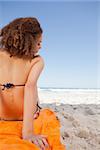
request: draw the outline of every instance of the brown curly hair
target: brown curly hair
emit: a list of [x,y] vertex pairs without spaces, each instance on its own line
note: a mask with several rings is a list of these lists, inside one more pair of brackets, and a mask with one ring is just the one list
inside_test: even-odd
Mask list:
[[7,25],[1,29],[0,37],[1,39],[0,43],[0,47],[4,49],[0,49],[0,50],[7,51],[10,55],[10,57],[14,56],[18,58],[29,59],[31,59],[30,60],[34,58],[35,50],[36,45],[39,37],[41,36],[42,32],[43,32],[41,27],[40,24],[36,18],[31,17],[28,17],[24,18],[18,18],[14,20]]

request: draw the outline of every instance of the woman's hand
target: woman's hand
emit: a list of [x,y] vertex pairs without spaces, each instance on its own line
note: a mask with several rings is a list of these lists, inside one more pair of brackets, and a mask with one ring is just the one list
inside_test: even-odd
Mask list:
[[39,115],[40,111],[40,109],[38,109],[35,114],[34,113],[33,119],[37,119]]
[[30,137],[26,137],[22,139],[27,140],[32,143],[33,143],[39,147],[40,149],[41,150],[47,150],[45,149],[49,148],[49,144],[48,143],[45,135],[33,135]]

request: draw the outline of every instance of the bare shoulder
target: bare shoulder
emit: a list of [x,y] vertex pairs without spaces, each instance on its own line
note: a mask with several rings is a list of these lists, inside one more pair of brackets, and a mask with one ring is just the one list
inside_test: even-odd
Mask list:
[[44,60],[42,56],[39,55],[31,61],[31,64],[32,66],[37,63],[40,64],[42,64],[44,67]]
[[32,65],[31,70],[30,70],[29,74],[26,84],[27,85],[31,86],[29,85],[33,86],[37,84],[37,81],[44,67],[44,60],[40,55],[39,57],[34,59],[35,61]]

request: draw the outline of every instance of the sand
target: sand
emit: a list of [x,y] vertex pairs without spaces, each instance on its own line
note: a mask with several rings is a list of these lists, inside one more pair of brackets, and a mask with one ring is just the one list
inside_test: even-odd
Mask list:
[[61,141],[66,145],[66,149],[69,150],[100,150],[100,105],[98,104],[76,104],[78,105],[62,104],[53,103],[51,104],[41,104],[41,106],[45,108],[46,107],[53,109],[56,113],[57,116],[61,123]]

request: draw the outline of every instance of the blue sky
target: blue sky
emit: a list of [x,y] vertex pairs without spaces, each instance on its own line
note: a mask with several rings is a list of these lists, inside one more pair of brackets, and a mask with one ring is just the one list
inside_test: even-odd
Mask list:
[[99,2],[98,9],[98,86],[100,89],[100,4]]
[[56,2],[51,1],[47,2],[47,1],[9,1],[0,1],[0,28],[1,28],[12,20],[19,17],[33,16],[37,18],[41,24],[43,31],[43,38],[42,49],[40,50],[40,54],[44,59],[45,63],[45,67],[39,79],[38,84],[39,87],[55,87],[78,88],[95,88],[100,87],[100,79],[99,74],[100,76],[99,63],[100,65],[99,58],[99,47],[97,42],[100,37],[98,35],[98,22],[98,17],[100,12],[99,9],[99,2],[93,1],[76,1],[71,2],[65,1],[54,1]]

